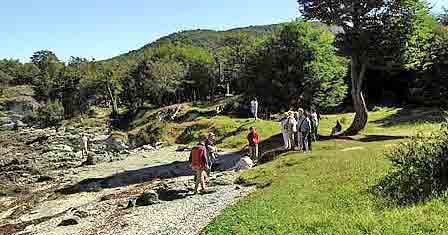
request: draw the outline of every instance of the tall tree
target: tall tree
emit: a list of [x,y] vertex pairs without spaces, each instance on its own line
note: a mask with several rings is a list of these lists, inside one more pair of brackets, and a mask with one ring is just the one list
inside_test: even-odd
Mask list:
[[42,50],[34,53],[30,58],[32,63],[36,65],[41,71],[47,71],[51,68],[48,67],[52,64],[60,62],[58,58],[55,54],[54,52],[47,50]]
[[56,89],[59,73],[63,65],[54,53],[46,50],[42,50],[34,53],[30,58],[32,63],[39,68],[40,72],[38,76],[33,80],[34,87],[36,94],[40,99],[48,101],[49,100],[54,100],[58,98]]
[[311,23],[300,21],[286,24],[278,36],[266,41],[247,61],[245,67],[244,80],[246,80],[245,90],[247,95],[259,97],[264,106],[265,110],[274,111],[286,110],[293,106],[306,108],[317,107],[321,109],[328,109],[340,104],[346,95],[347,88],[343,79],[347,71],[347,62],[342,58],[337,56],[337,51],[333,44],[335,36],[324,28]]
[[354,109],[356,113],[353,121],[350,127],[341,134],[346,135],[355,135],[366,126],[368,118],[368,112],[362,89],[366,71],[368,68],[390,67],[396,63],[395,58],[401,58],[401,48],[407,43],[409,31],[413,29],[412,24],[412,20],[416,14],[415,6],[421,3],[419,0],[298,0],[299,10],[307,20],[318,20],[329,25],[337,25],[343,29],[343,33],[338,34],[338,44],[344,53],[351,58],[351,90]]

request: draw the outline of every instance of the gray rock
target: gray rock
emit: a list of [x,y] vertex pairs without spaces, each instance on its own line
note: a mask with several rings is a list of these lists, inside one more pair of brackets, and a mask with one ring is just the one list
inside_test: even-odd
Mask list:
[[49,145],[49,150],[52,151],[71,152],[73,152],[73,148],[70,146],[62,144],[57,144],[59,145]]
[[125,140],[118,138],[114,138],[112,135],[108,137],[105,142],[109,147],[117,151],[121,151],[129,149],[128,148],[128,147],[124,141]]
[[149,145],[145,145],[141,147],[142,149],[147,151],[151,151],[155,149],[153,146]]
[[75,225],[79,224],[80,220],[80,217],[76,216],[71,216],[67,217],[60,222],[58,226],[68,226]]
[[97,163],[97,162],[96,158],[94,154],[90,153],[91,154],[88,154],[86,161],[85,160],[84,165],[96,165]]
[[153,191],[155,190],[151,190],[149,191],[148,191],[139,196],[136,200],[136,205],[141,206],[145,206],[152,205],[160,203],[160,201],[157,192]]

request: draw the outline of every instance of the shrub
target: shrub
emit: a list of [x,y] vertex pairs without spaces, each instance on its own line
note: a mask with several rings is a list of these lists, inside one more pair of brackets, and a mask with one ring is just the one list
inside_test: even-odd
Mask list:
[[154,125],[149,125],[145,128],[139,131],[138,133],[129,135],[129,141],[134,148],[149,144],[154,144],[160,141],[162,141],[163,137],[166,136],[166,128],[165,124],[158,124]]
[[386,155],[392,162],[393,166],[392,170],[375,188],[377,192],[396,203],[403,205],[414,203],[422,202],[440,194],[448,189],[448,127],[444,125],[440,130],[428,135],[420,134],[400,144]]
[[64,110],[62,104],[59,102],[50,102],[45,105],[42,106],[37,109],[37,119],[41,126],[45,127],[49,127],[58,125],[63,120],[64,114]]

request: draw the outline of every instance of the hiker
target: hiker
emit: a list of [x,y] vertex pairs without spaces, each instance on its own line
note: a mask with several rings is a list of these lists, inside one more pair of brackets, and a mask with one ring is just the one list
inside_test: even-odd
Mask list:
[[253,98],[255,99],[251,101],[251,112],[253,115],[256,121],[258,118],[258,103],[257,98]]
[[331,136],[333,136],[341,131],[342,131],[342,126],[340,122],[339,121],[338,119],[335,126],[335,127],[332,128]]
[[249,133],[247,136],[247,137],[249,144],[249,154],[253,161],[254,160],[258,160],[258,147],[260,140],[259,136],[255,128],[256,127],[250,127],[249,132]]
[[287,150],[290,148],[291,144],[289,141],[288,133],[287,128],[288,117],[286,113],[282,120],[280,122],[282,133],[284,144],[284,149]]
[[207,172],[209,168],[209,166],[207,160],[207,151],[205,145],[205,141],[207,140],[203,140],[195,146],[191,151],[189,161],[190,163],[195,176],[195,185],[194,194],[197,194],[199,186],[201,186],[201,190],[204,191],[206,190],[206,182],[208,177]]
[[302,139],[302,135],[300,129],[300,122],[301,124],[304,118],[304,110],[301,108],[299,108],[298,111],[295,116],[297,123],[297,130],[295,138],[296,138],[296,142],[295,143],[298,150],[303,150]]
[[288,136],[289,148],[287,149],[293,149],[295,144],[294,143],[294,139],[295,141],[294,135],[297,131],[297,122],[295,118],[294,117],[294,112],[290,111],[288,113],[287,124],[286,124]]
[[85,156],[88,157],[88,136],[87,138],[86,134],[82,134],[81,139],[81,147],[82,153],[81,151],[81,156]]
[[212,170],[212,166],[214,163],[215,162],[217,149],[215,145],[215,134],[212,132],[210,132],[206,140],[205,144],[207,152],[207,161],[209,168],[207,171],[207,176],[208,174],[209,178]]
[[314,109],[311,113],[311,119],[310,117],[312,129],[312,137],[313,141],[318,141],[319,136],[318,131],[320,122],[319,117],[319,116]]
[[312,150],[311,141],[311,125],[310,116],[311,116],[306,110],[304,113],[304,116],[300,123],[299,122],[298,127],[301,133],[302,146],[302,150],[305,152],[310,151]]

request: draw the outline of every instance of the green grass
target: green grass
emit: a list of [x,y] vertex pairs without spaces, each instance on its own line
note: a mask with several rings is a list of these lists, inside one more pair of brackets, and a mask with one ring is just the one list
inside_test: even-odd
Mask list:
[[191,145],[199,141],[201,137],[206,136],[210,132],[216,133],[217,146],[222,149],[239,149],[244,148],[247,144],[246,136],[250,127],[256,127],[260,135],[261,139],[266,139],[280,132],[280,125],[276,122],[260,120],[255,122],[253,118],[237,118],[220,115],[216,116],[210,115],[210,111],[214,111],[217,106],[223,106],[227,103],[238,99],[238,96],[228,99],[216,102],[211,104],[207,103],[196,103],[198,104],[186,103],[182,104],[184,108],[177,116],[187,118],[182,122],[168,122],[163,125],[157,120],[157,113],[168,108],[175,109],[176,105],[159,109],[155,109],[151,107],[144,109],[138,114],[136,119],[131,124],[131,128],[130,133],[138,133],[150,126],[159,126],[164,129],[163,133],[167,133],[162,140],[169,143],[186,144]]
[[[261,188],[234,206],[227,209],[204,229],[203,234],[448,234],[448,196],[444,196],[426,203],[404,207],[392,206],[386,201],[370,193],[369,189],[375,185],[390,170],[390,163],[384,156],[384,152],[403,140],[389,140],[385,141],[375,140],[363,141],[363,137],[374,135],[401,136],[414,135],[418,130],[429,131],[438,128],[439,124],[427,122],[425,115],[408,118],[409,112],[399,109],[382,109],[370,114],[369,127],[353,140],[335,140],[319,142],[312,154],[288,153],[274,161],[245,172],[240,176],[239,181],[248,184],[256,184]],[[322,132],[327,134],[337,118],[352,116],[350,114],[326,116],[322,123]],[[415,110],[414,114],[430,112],[430,109]],[[378,120],[388,120],[387,125],[383,122]],[[404,113],[408,116],[400,115]]]

